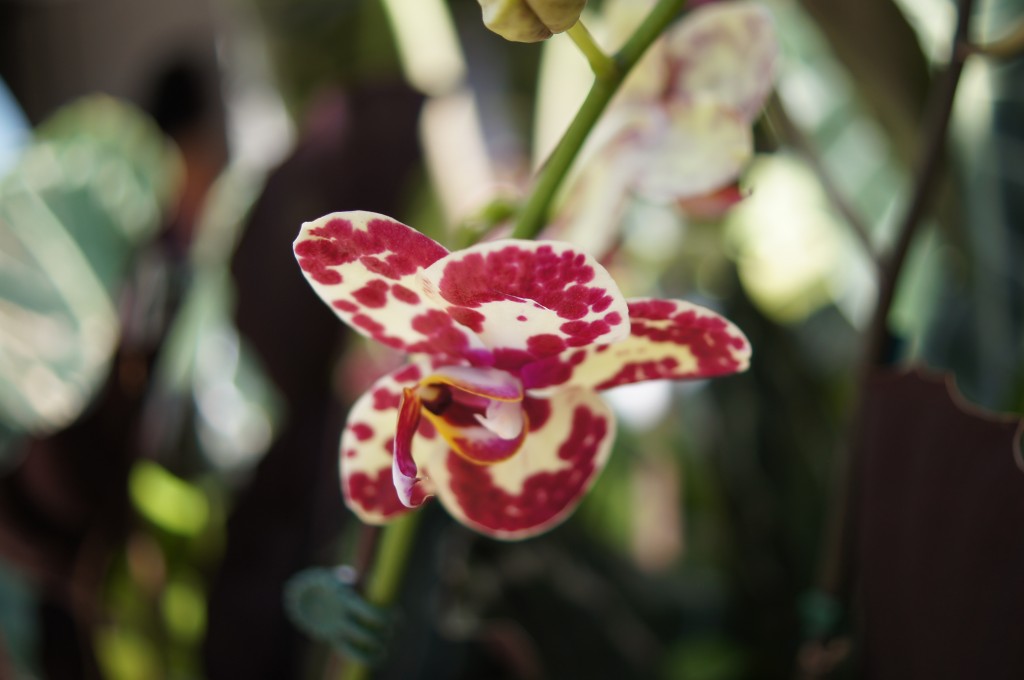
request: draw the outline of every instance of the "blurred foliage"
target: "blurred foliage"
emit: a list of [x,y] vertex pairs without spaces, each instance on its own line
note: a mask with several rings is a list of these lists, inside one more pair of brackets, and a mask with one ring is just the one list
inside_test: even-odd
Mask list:
[[178,174],[174,153],[153,123],[129,106],[105,97],[93,97],[61,110],[37,130],[35,141],[21,155],[17,164],[0,182],[0,312],[0,422],[9,430],[40,436],[67,426],[86,408],[106,378],[119,335],[118,296],[134,254],[156,233]]
[[143,680],[201,677],[199,653],[206,627],[207,572],[215,565],[222,548],[225,518],[225,492],[213,478],[201,485],[176,476],[154,462],[140,461],[133,469],[130,482],[133,504],[143,522],[130,535],[121,553],[117,555],[105,579],[105,622],[95,633],[96,653],[104,673],[113,680]]
[[[284,416],[282,401],[264,373],[259,360],[232,324],[234,285],[230,277],[229,264],[246,217],[262,186],[262,177],[251,170],[235,167],[225,170],[210,189],[204,203],[189,254],[189,284],[178,309],[167,330],[146,404],[147,435],[156,455],[173,459],[175,464],[194,471],[213,467],[233,476],[246,471],[269,445]],[[179,449],[196,447],[202,460],[184,460]]]
[[[1024,137],[1024,61],[1018,56],[1007,59],[980,59],[969,62],[965,71],[962,95],[955,112],[956,193],[963,197],[962,212],[952,228],[944,230],[932,267],[948,273],[941,278],[922,354],[933,365],[951,370],[967,398],[993,409],[1024,414],[1024,267],[1024,192],[1022,188],[1020,140]],[[987,3],[980,14],[978,41],[985,42],[999,38],[1021,18],[1022,3],[1012,0]]]
[[188,254],[188,286],[166,331],[146,397],[143,437],[149,452],[161,461],[139,460],[132,468],[128,483],[132,504],[142,523],[130,538],[116,567],[107,576],[110,624],[98,633],[97,644],[100,662],[114,680],[193,678],[201,675],[201,648],[206,631],[208,580],[222,554],[230,494],[270,444],[283,417],[281,401],[260,363],[231,323],[233,289],[228,267],[245,219],[262,186],[261,173],[234,166],[224,171],[207,193]]
[[291,111],[299,117],[306,111],[312,99],[325,84],[349,86],[357,83],[400,79],[399,61],[381,3],[362,0],[306,0],[302,2],[287,0],[251,0],[260,14],[278,77],[277,84]]
[[34,594],[31,586],[23,575],[0,559],[0,634],[3,638],[11,666],[16,672],[28,675],[35,666],[40,644],[39,618],[34,606]]

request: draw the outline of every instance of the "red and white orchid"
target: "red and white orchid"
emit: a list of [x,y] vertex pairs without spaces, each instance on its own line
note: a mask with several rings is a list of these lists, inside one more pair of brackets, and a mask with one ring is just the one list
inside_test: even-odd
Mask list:
[[707,309],[680,300],[625,299],[606,270],[591,257],[563,242],[499,240],[452,252],[409,227],[384,216],[366,212],[334,213],[303,225],[293,250],[310,284],[344,322],[368,337],[410,354],[410,362],[378,380],[353,406],[340,445],[342,487],[347,506],[367,523],[383,524],[434,495],[462,523],[488,536],[517,540],[546,531],[566,518],[595,480],[610,453],[615,429],[614,416],[597,391],[642,380],[707,378],[745,370],[751,351],[745,336],[729,321]]
[[671,205],[690,217],[716,217],[741,198],[736,180],[753,155],[752,126],[773,86],[778,49],[773,20],[766,6],[743,0],[734,2],[717,2],[699,6],[667,31],[634,70],[594,137],[601,141],[572,188],[562,216],[563,224],[550,234],[586,246],[593,253],[602,254],[608,249],[632,195],[656,204]]

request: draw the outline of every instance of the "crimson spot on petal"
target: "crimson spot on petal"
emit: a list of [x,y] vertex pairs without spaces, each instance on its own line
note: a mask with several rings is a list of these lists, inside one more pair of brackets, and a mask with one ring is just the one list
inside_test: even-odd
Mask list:
[[405,367],[393,375],[394,380],[401,383],[414,382],[419,380],[423,376],[419,366],[414,364],[410,364]]
[[384,281],[376,279],[370,281],[363,287],[353,292],[353,296],[363,305],[370,308],[382,308],[386,303],[386,295],[388,287]]
[[392,409],[397,409],[401,400],[401,395],[390,391],[381,386],[372,393],[373,403],[374,410],[381,411]]
[[400,301],[410,304],[418,304],[420,301],[419,296],[413,291],[399,284],[393,284],[391,290],[394,297]]
[[458,323],[477,333],[481,333],[483,330],[484,315],[477,311],[464,307],[453,307],[448,310],[452,318]]
[[376,476],[372,477],[368,474],[363,472],[355,472],[348,478],[346,487],[348,501],[362,508],[369,513],[379,513],[385,517],[389,517],[407,511],[406,507],[401,503],[394,488],[390,467],[379,470]]
[[365,423],[356,423],[351,426],[350,429],[358,441],[365,441],[373,436],[374,431],[371,426]]
[[532,336],[528,339],[527,344],[528,350],[537,357],[547,356],[561,352],[565,347],[565,341],[559,336],[552,334],[540,334],[542,335]]

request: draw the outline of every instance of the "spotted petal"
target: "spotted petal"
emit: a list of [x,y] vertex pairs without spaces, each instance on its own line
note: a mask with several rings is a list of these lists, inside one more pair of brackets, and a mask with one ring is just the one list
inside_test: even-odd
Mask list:
[[652,108],[638,121],[626,159],[636,168],[634,190],[643,197],[659,202],[672,202],[711,192],[735,180],[753,155],[753,138],[749,124],[732,111],[713,99],[703,97],[685,104],[673,103],[664,107]]
[[359,211],[334,213],[304,224],[294,244],[294,252],[305,275],[314,289],[342,320],[363,334],[394,348],[409,352],[420,352],[438,355],[459,356],[481,345],[473,333],[458,325],[419,289],[419,272],[446,256],[448,251],[432,240],[409,227],[382,215]]
[[[414,387],[425,373],[423,365],[408,364],[377,380],[371,387],[352,407],[341,439],[340,452],[340,465],[343,495],[346,505],[363,521],[370,524],[383,524],[407,511],[407,504],[416,505],[433,492],[429,482],[422,480],[410,482],[406,491],[406,504],[399,498],[393,478],[393,457],[403,389]],[[429,424],[421,425],[417,431],[409,434],[407,446],[415,450],[418,457],[431,455],[431,451],[447,451],[448,447],[445,441],[435,433]]]
[[698,96],[710,97],[737,113],[747,123],[755,119],[773,85],[778,46],[772,18],[767,8],[756,2],[738,1],[713,3],[696,8],[667,34],[665,52],[674,81],[670,84],[669,97],[678,101],[689,101]]
[[748,367],[751,351],[749,343],[740,330],[725,318],[708,309],[684,301],[674,300],[634,299],[629,301],[631,335],[627,340],[608,347],[586,348],[546,359],[523,368],[522,379],[525,387],[534,390],[567,384],[600,390],[645,380],[710,378],[742,371]]
[[613,443],[615,424],[611,411],[601,398],[590,390],[569,388],[556,393],[550,400],[527,398],[524,404],[532,426],[522,451],[507,461],[491,465],[475,465],[452,453],[432,456],[427,465],[439,499],[453,517],[475,530],[498,539],[516,540],[530,537],[551,529],[569,516],[605,465]]
[[501,240],[481,244],[450,254],[434,263],[423,272],[424,290],[459,323],[473,331],[494,354],[496,367],[513,369],[530,360],[559,353],[566,348],[614,342],[629,335],[625,300],[607,271],[593,258],[565,243],[515,240]]

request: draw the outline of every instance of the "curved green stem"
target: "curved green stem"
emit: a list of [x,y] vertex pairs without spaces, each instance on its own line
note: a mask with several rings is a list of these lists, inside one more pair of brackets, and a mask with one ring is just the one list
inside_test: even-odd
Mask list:
[[545,225],[552,200],[567,174],[587,137],[625,77],[650,45],[679,14],[687,0],[660,0],[626,43],[611,59],[614,67],[602,73],[595,71],[595,81],[575,118],[539,173],[533,191],[520,212],[512,237],[527,239],[534,238]]
[[[397,598],[408,563],[421,513],[411,512],[393,522],[382,531],[373,562],[373,568],[366,581],[365,599],[372,604],[384,607],[391,607]],[[349,658],[343,666],[339,680],[364,680],[369,677],[370,670],[367,666]]]
[[614,61],[597,45],[592,36],[581,20],[568,29],[567,34],[573,41],[587,59],[597,79],[606,79],[612,77],[617,67]]
[[382,606],[390,606],[397,597],[408,562],[408,556],[412,546],[421,515],[421,512],[411,512],[387,526],[381,537],[375,567],[371,577],[367,583],[366,598],[370,603]]

